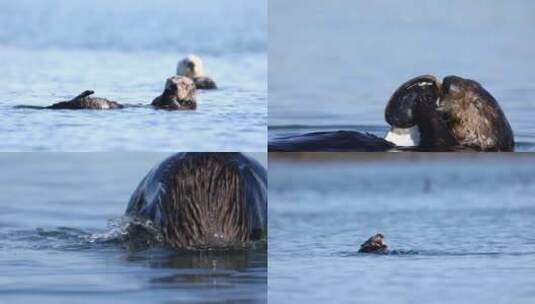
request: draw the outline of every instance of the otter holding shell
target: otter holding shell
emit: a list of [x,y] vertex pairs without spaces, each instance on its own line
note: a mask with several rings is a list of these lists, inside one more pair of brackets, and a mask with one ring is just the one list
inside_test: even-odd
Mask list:
[[131,198],[125,215],[151,220],[161,233],[166,244],[177,249],[185,249],[243,247],[252,242],[265,238],[267,231],[267,174],[265,169],[257,162],[239,153],[179,153],[170,157],[152,169],[141,182]]
[[409,80],[400,86],[391,97],[385,109],[385,120],[390,124],[391,128],[384,138],[353,131],[319,132],[279,138],[270,141],[268,145],[269,151],[387,151],[392,149],[426,151],[451,151],[468,149],[479,151],[514,151],[514,138],[512,130],[503,112],[494,98],[477,82],[455,76],[444,77],[443,85],[432,75],[423,75]]

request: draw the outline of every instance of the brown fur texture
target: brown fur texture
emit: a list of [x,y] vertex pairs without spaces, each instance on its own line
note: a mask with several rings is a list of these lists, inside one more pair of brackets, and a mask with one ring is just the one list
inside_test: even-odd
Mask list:
[[193,110],[197,108],[196,95],[196,87],[194,82],[190,78],[183,76],[174,76],[167,79],[163,93],[152,101],[152,106],[157,108],[171,110]]
[[514,147],[514,138],[512,130],[505,116],[497,102],[480,84],[475,81],[455,76],[449,76],[444,79],[443,86],[443,95],[440,102],[440,111],[446,114],[449,128],[451,133],[460,145],[483,151],[513,151]]
[[397,128],[405,128],[417,125],[421,133],[420,150],[431,151],[456,151],[464,148],[481,151],[514,151],[514,138],[512,130],[501,108],[491,94],[475,81],[455,76],[447,76],[441,84],[433,75],[422,75],[414,78],[406,82],[396,90],[387,105],[385,112],[385,118],[390,125]]
[[267,202],[265,172],[259,165],[237,153],[182,153],[169,158],[150,172],[140,185],[132,197],[127,214],[147,217],[154,221],[161,231],[166,243],[172,247],[177,248],[239,247],[259,239],[266,230]]

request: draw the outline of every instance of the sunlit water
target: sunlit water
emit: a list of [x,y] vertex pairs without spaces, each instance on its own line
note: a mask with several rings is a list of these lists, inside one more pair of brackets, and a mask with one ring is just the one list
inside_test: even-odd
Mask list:
[[[129,1],[77,1],[55,0],[45,2],[0,0],[0,62],[2,66],[0,101],[1,135],[0,150],[9,151],[265,151],[267,116],[267,16],[265,3],[236,0],[226,3],[210,0],[182,4],[167,0],[136,3]],[[178,60],[192,52],[203,58],[206,74],[215,79],[220,89],[213,91],[199,91],[197,98],[199,108],[195,111],[167,111],[155,110],[148,106],[163,90],[165,80],[175,73]],[[111,111],[61,111],[26,109],[13,109],[15,105],[45,106],[60,101],[70,99],[86,89],[95,90],[95,96],[108,98],[133,107]]]
[[0,165],[4,173],[0,179],[0,208],[0,303],[217,303],[224,302],[265,303],[267,296],[267,258],[265,247],[259,246],[257,250],[216,252],[177,252],[160,247],[146,247],[142,239],[133,241],[134,234],[127,234],[121,219],[131,194],[141,179],[153,165],[165,158],[166,154],[130,153],[126,156],[112,153],[54,154],[42,153],[16,154],[2,153],[0,157]]
[[384,108],[393,91],[408,79],[421,74],[433,74],[440,78],[453,74],[477,80],[498,100],[511,124],[517,144],[517,151],[535,151],[535,65],[531,55],[535,52],[535,44],[532,39],[525,39],[535,34],[535,3],[527,0],[510,2],[496,1],[475,1],[469,2],[458,0],[445,2],[397,1],[353,1],[349,0],[317,1],[299,0],[290,2],[279,0],[273,0],[268,3],[270,12],[269,35],[269,115],[270,137],[321,130],[347,129],[370,132],[380,136],[385,134]]
[[[270,184],[269,297],[273,303],[530,303],[535,295],[535,168],[535,157],[517,159],[494,156],[485,159],[473,157],[443,159],[423,157],[415,162],[398,154],[374,160],[372,156],[341,162],[295,162],[270,159]],[[394,255],[357,254],[360,244],[376,232],[384,233],[389,248],[406,253]]]

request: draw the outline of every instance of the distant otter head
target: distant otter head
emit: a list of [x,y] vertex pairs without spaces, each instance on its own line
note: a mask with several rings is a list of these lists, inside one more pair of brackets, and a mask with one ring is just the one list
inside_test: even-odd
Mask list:
[[203,76],[204,73],[202,60],[197,56],[193,55],[189,55],[183,59],[179,61],[177,68],[177,75],[183,76],[191,78],[195,78]]
[[149,172],[132,196],[126,214],[150,219],[161,232],[165,243],[177,249],[185,248],[189,249],[242,247],[251,242],[266,238],[267,228],[267,174],[265,169],[257,162],[239,153],[178,153],[164,161]]
[[478,150],[489,151],[512,151],[514,148],[514,138],[512,130],[503,112],[497,102],[489,92],[487,91],[476,81],[455,76],[449,76],[444,78],[442,86],[443,93],[439,103],[439,109],[444,115],[451,133],[460,145],[470,147]]
[[388,247],[387,246],[384,242],[384,237],[381,233],[377,233],[371,237],[365,242],[360,246],[359,252],[372,253],[382,253],[386,252]]

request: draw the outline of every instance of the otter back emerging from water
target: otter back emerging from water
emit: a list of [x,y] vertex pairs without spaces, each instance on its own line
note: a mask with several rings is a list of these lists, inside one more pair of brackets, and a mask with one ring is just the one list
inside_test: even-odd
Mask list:
[[265,169],[257,162],[239,153],[179,153],[170,157],[152,169],[142,181],[132,196],[125,215],[150,219],[161,232],[165,243],[176,249],[229,248],[246,246],[252,242],[265,238],[267,230],[267,174]]

